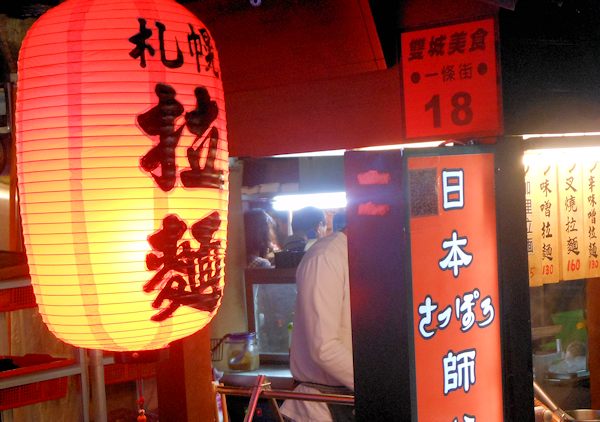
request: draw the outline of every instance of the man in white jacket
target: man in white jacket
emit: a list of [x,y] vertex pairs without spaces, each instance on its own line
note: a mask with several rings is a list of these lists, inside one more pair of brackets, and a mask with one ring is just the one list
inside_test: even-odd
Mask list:
[[[292,375],[299,384],[294,391],[309,393],[334,392],[329,387],[339,387],[340,392],[353,392],[354,385],[351,328],[347,244],[346,234],[342,231],[318,240],[307,252],[296,271],[297,296],[291,347],[290,364]],[[281,410],[286,417],[297,422],[313,421],[326,422],[335,420],[326,403],[294,400],[286,400]],[[352,416],[352,408],[346,408]]]

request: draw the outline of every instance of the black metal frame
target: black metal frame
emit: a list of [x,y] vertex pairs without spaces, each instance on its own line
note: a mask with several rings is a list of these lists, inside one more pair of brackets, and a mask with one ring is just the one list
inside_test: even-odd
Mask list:
[[522,138],[504,138],[495,146],[496,166],[496,202],[499,280],[502,309],[501,329],[503,357],[504,397],[505,421],[533,421],[533,382],[529,278],[528,272],[525,207],[525,175],[522,161],[524,148]]
[[[412,332],[409,322],[411,312],[405,299],[411,296],[405,282],[407,269],[402,266],[406,252],[406,233],[403,227],[406,217],[407,202],[400,183],[403,177],[405,163],[402,150],[384,152],[347,152],[345,158],[345,174],[347,198],[347,225],[354,365],[356,420],[361,421],[411,421],[413,403],[410,368]],[[378,195],[385,197],[385,202],[390,208],[386,215],[375,217],[358,215],[358,204],[381,199]],[[392,181],[384,186],[357,185],[356,181],[357,175],[372,170],[388,173]]]

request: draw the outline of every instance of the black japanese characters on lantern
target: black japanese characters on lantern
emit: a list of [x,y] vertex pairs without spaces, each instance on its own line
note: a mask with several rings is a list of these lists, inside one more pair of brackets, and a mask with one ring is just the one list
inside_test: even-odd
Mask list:
[[[205,87],[199,87],[195,89],[195,94],[197,102],[197,108],[191,112],[185,113],[186,125],[189,131],[197,135],[191,146],[187,149],[187,156],[191,170],[186,170],[181,172],[181,179],[183,186],[189,187],[222,188],[224,177],[223,171],[215,169],[214,165],[216,157],[218,142],[218,129],[214,126],[196,147],[197,142],[216,118],[218,114],[218,107],[215,101],[212,101],[208,92]],[[206,144],[208,150],[204,168],[200,168],[200,153]]]
[[164,34],[166,30],[165,25],[160,22],[156,22],[156,26],[159,32],[159,47],[161,55],[161,62],[167,67],[172,69],[177,68],[182,66],[184,62],[183,54],[179,47],[177,40],[175,40],[176,44],[177,51],[177,55],[176,59],[172,59],[170,60],[166,58],[165,46],[164,39]]
[[[181,306],[190,306],[196,309],[211,312],[215,310],[222,295],[222,289],[218,286],[223,260],[221,245],[221,241],[213,238],[220,225],[221,221],[218,211],[214,211],[209,215],[193,224],[191,228],[191,234],[200,245],[198,249],[193,249],[188,241],[180,241],[188,229],[187,224],[174,214],[167,215],[163,220],[163,227],[149,237],[148,241],[153,251],[146,256],[146,264],[148,269],[157,272],[144,286],[144,292],[150,292],[160,285],[161,289],[151,306],[161,310],[150,318],[158,323],[169,317]],[[168,302],[167,307],[162,307],[164,302]]]
[[[195,250],[189,240],[184,240],[189,224],[173,213],[163,217],[161,229],[149,236],[148,241],[153,250],[145,256],[147,269],[156,273],[142,288],[146,293],[160,289],[152,305],[158,312],[150,318],[158,323],[170,317],[182,305],[210,312],[216,311],[223,289],[219,286],[222,275],[223,251],[220,240],[215,237],[221,223],[219,212],[214,212],[189,226],[190,234],[200,245]],[[149,174],[161,191],[168,192],[176,188],[178,175],[177,160],[177,149],[185,129],[195,136],[193,141],[187,148],[187,159],[190,165],[179,173],[181,184],[184,188],[224,189],[225,172],[215,168],[219,146],[219,129],[213,125],[218,116],[219,108],[205,87],[197,87],[194,91],[197,107],[186,112],[185,107],[176,99],[177,93],[172,86],[159,82],[155,87],[157,104],[137,116],[136,121],[143,132],[155,141],[154,145],[140,160],[140,168]],[[128,55],[145,68],[158,49],[162,65],[170,69],[182,67],[186,59],[175,37],[175,50],[167,56],[166,42],[174,40],[166,25],[159,21],[153,21],[157,31],[153,31],[146,19],[138,18],[139,31],[128,39],[134,46]],[[219,73],[215,65],[216,57],[211,37],[205,27],[196,28],[190,24],[187,39],[190,57],[195,59],[197,73],[211,71],[218,79]]]
[[146,42],[152,35],[152,31],[146,27],[146,20],[142,18],[138,18],[139,26],[139,32],[128,39],[131,43],[135,44],[135,48],[130,51],[129,55],[134,59],[140,58],[140,66],[145,69],[146,66],[146,49],[150,55],[154,56],[155,52],[154,48]]
[[[146,255],[147,270],[156,271],[152,278],[144,285],[143,290],[148,293],[160,286],[160,291],[152,304],[153,308],[161,310],[150,318],[157,322],[163,321],[172,315],[182,305],[212,313],[217,307],[223,290],[219,286],[223,257],[221,241],[213,237],[222,223],[218,211],[214,212],[193,224],[190,229],[192,237],[199,243],[199,249],[194,249],[189,241],[182,240],[189,227],[178,215],[170,214],[164,217],[161,229],[149,236],[148,241],[154,251]],[[137,123],[148,136],[159,138],[159,142],[140,159],[141,168],[150,174],[160,189],[167,192],[176,186],[177,179],[176,150],[185,127],[196,137],[187,150],[187,156],[190,167],[180,173],[182,185],[187,188],[201,188],[224,189],[224,171],[215,169],[219,138],[219,130],[212,125],[218,115],[218,106],[205,87],[197,87],[194,92],[196,99],[196,108],[186,113],[182,104],[175,98],[177,93],[173,87],[158,83],[154,89],[159,103],[147,111],[137,116]],[[176,119],[184,114],[184,121],[176,128]],[[200,164],[202,153],[206,148],[204,167]]]
[[[218,115],[218,107],[216,102],[212,101],[206,88],[198,86],[195,90],[197,105],[195,109],[185,114],[185,122],[179,128],[175,128],[175,119],[183,114],[184,109],[181,103],[175,99],[176,92],[171,86],[164,84],[157,84],[155,90],[158,100],[158,104],[146,112],[137,117],[137,122],[148,136],[159,136],[159,143],[140,159],[140,164],[143,170],[150,173],[157,184],[163,191],[167,192],[173,189],[177,179],[176,156],[175,151],[180,139],[184,127],[197,136],[187,151],[187,156],[190,168],[181,172],[181,181],[184,186],[190,188],[207,188],[222,189],[224,184],[224,171],[215,169],[215,161],[218,150],[219,134],[217,127],[209,128]],[[204,167],[200,166],[201,152],[205,147],[207,151]],[[159,168],[160,174],[156,172]],[[201,143],[197,143],[202,138]]]
[[[203,71],[200,59],[203,57],[205,62],[204,71],[212,71],[215,77],[219,78],[219,72],[215,66],[215,56],[211,36],[205,28],[200,28],[198,33],[195,32],[193,25],[188,24],[190,31],[187,36],[189,51],[190,56],[195,57],[197,73]],[[153,31],[148,27],[146,19],[138,18],[139,28],[139,32],[135,34],[128,39],[135,47],[129,52],[129,56],[134,59],[140,59],[140,66],[144,69],[147,65],[146,51],[151,56],[155,56],[155,49],[149,41],[153,35]],[[158,30],[158,39],[161,63],[167,68],[174,69],[181,67],[184,63],[184,56],[179,46],[177,38],[175,38],[176,51],[177,51],[175,59],[167,59],[165,44],[165,35],[167,31],[166,25],[159,21],[155,21],[155,25]]]
[[[196,34],[192,25],[189,25],[190,31],[188,35],[188,43],[190,55],[196,57],[196,63],[197,71],[201,73],[200,57],[204,56],[206,62],[205,71],[212,69],[215,76],[219,78],[219,73],[214,64],[214,54],[210,36],[207,30],[203,28],[199,30],[200,35]],[[203,53],[206,49],[206,54]]]
[[[169,191],[175,186],[176,176],[175,150],[181,136],[183,125],[175,131],[174,120],[184,112],[182,104],[175,99],[176,91],[170,86],[158,83],[154,89],[159,101],[157,105],[146,112],[137,117],[137,122],[147,135],[154,136],[159,135],[159,143],[140,159],[140,164],[143,169],[151,174],[158,186],[164,191]],[[152,172],[159,167],[161,171],[160,176]]]

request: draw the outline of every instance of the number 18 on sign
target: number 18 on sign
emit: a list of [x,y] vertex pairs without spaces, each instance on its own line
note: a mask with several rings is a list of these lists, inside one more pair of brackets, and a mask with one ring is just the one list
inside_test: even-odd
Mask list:
[[458,137],[462,135],[483,137],[501,134],[501,123],[495,28],[494,19],[482,20],[404,33],[401,37],[405,135],[407,139],[449,136]]

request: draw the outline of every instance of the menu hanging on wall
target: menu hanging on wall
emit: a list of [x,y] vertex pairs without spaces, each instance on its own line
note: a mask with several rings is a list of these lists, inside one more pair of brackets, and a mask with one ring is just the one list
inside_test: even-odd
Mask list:
[[525,205],[526,225],[527,247],[529,271],[529,276],[530,284],[535,285],[539,285],[539,277],[534,277],[536,274],[533,257],[534,257],[534,243],[535,239],[533,233],[532,227],[533,221],[532,190],[530,176],[531,166],[526,164],[525,169]]
[[582,163],[576,159],[560,159],[557,166],[558,174],[558,186],[560,229],[560,246],[561,280],[568,280],[580,279],[585,277],[588,264],[586,245],[586,240],[584,236],[584,208],[582,178]]
[[598,221],[600,210],[598,203],[600,199],[600,160],[583,161],[582,167],[583,181],[582,179],[584,233],[585,243],[584,252],[587,256],[588,262],[586,276],[591,278],[600,276],[600,264],[598,252],[600,229]]
[[548,283],[554,283],[559,281],[560,277],[559,209],[558,205],[556,165],[551,161],[542,159],[536,154],[527,154],[526,159],[525,188],[526,194],[527,244],[530,285],[536,286]]
[[541,150],[527,150],[524,155],[527,234],[527,243],[530,285],[535,286],[554,282],[596,277],[600,277],[600,258],[599,254],[600,216],[600,158],[595,150],[588,148]]

